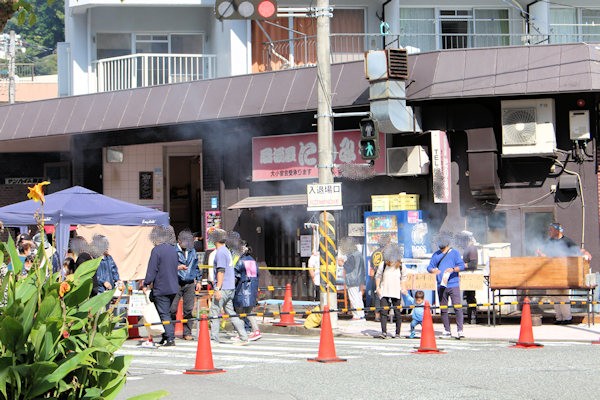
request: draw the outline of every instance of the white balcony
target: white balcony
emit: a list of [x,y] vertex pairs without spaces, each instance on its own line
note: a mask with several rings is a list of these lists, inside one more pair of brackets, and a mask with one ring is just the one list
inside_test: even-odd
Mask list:
[[214,78],[216,69],[216,55],[200,54],[157,54],[145,53],[102,59],[94,62],[93,66],[96,74],[97,92],[105,92],[184,82],[194,81]]

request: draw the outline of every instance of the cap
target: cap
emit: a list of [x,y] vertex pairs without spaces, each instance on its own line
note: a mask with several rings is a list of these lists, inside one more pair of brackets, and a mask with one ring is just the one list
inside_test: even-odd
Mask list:
[[564,230],[564,229],[560,223],[558,223],[554,222],[556,223],[551,223],[549,226],[554,229],[560,232],[563,232]]

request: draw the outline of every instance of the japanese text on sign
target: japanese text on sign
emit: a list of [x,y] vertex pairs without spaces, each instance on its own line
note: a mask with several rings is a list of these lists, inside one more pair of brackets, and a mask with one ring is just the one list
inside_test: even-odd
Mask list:
[[307,185],[308,211],[337,210],[342,210],[342,196],[341,183],[332,183],[330,184],[311,184]]

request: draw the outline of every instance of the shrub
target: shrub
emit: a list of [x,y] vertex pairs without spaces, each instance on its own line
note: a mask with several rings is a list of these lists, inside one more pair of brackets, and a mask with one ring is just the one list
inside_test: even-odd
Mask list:
[[[130,356],[115,356],[115,352],[121,347],[127,337],[126,326],[117,329],[119,317],[113,315],[113,308],[107,308],[115,290],[111,290],[90,298],[92,279],[101,259],[90,260],[81,265],[70,280],[61,282],[60,273],[51,274],[50,262],[45,257],[43,251],[39,252],[33,266],[27,275],[22,275],[22,265],[13,241],[10,237],[7,243],[0,243],[12,262],[12,271],[7,271],[1,282],[1,293],[6,293],[6,304],[0,305],[0,398],[13,400],[46,398],[59,399],[113,399],[124,385]],[[0,250],[0,265],[4,264],[3,254]]]

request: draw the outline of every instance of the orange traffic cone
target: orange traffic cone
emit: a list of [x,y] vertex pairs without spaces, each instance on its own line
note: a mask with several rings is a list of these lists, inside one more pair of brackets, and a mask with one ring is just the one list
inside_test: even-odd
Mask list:
[[536,348],[543,347],[543,345],[534,342],[530,306],[530,301],[528,297],[526,297],[523,304],[519,339],[517,343],[510,347],[517,348]]
[[340,362],[344,362],[348,360],[342,359],[336,356],[336,354],[330,317],[329,306],[325,304],[322,318],[319,349],[318,356],[315,358],[309,358],[308,361],[325,363]]
[[195,368],[186,370],[184,374],[212,374],[225,372],[226,370],[214,368],[208,325],[208,319],[206,314],[203,314],[200,319],[200,324],[199,328],[197,350],[195,364]]
[[136,325],[139,321],[139,317],[135,316],[127,316],[128,328],[128,339],[139,339],[141,338],[139,332],[139,330],[137,326],[133,326]]
[[429,303],[426,299],[424,306],[424,311],[423,316],[421,337],[420,342],[420,346],[412,353],[417,353],[421,354],[428,353],[445,354],[445,352],[441,351],[437,348],[434,330],[433,326],[433,322]]
[[292,291],[291,284],[288,283],[286,284],[284,300],[282,309],[282,313],[286,313],[281,315],[279,322],[272,324],[275,326],[294,326],[303,325],[294,320],[294,315],[289,313],[293,311],[292,296]]
[[[176,315],[176,319],[177,321],[181,321],[183,318],[183,301],[181,298],[178,304],[178,307]],[[183,336],[183,324],[180,322],[177,322],[174,328],[175,332],[175,336]]]

